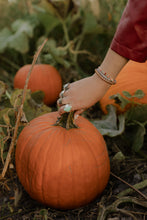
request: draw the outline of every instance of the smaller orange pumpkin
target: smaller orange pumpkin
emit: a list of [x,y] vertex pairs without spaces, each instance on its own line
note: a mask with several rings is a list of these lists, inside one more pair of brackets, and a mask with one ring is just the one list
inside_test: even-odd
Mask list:
[[145,95],[144,97],[140,99],[136,98],[133,98],[133,101],[142,104],[147,104],[147,61],[144,63],[140,63],[133,61],[130,60],[121,71],[117,77],[116,79],[117,83],[111,87],[100,101],[100,105],[102,109],[105,114],[107,113],[106,106],[109,104],[114,104],[112,105],[116,106],[117,110],[118,113],[122,113],[128,110],[131,106],[131,104],[126,105],[126,106],[123,110],[120,106],[120,105],[115,103],[114,99],[110,99],[110,96],[114,95],[119,93],[122,97],[126,98],[123,94],[122,92],[125,91],[129,92],[132,95],[139,89],[143,91]]
[[[33,92],[39,90],[43,91],[45,95],[44,98],[44,103],[48,105],[51,105],[55,103],[62,89],[62,80],[60,75],[56,68],[48,64],[35,64],[33,68],[29,81],[28,85],[28,89],[29,89]],[[29,71],[31,67],[31,64],[28,64],[19,69],[14,78],[14,88],[24,89],[25,81],[27,77]]]

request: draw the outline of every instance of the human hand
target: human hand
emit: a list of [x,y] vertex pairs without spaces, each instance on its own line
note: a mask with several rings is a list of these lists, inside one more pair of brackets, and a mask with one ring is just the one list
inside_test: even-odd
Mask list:
[[60,115],[64,113],[66,111],[65,107],[67,103],[71,109],[68,110],[71,111],[75,111],[75,115],[74,113],[75,118],[80,114],[86,109],[90,107],[100,100],[104,95],[110,86],[95,74],[91,75],[93,76],[88,77],[72,83],[67,86],[66,85],[66,89],[60,93],[60,97],[57,101],[57,105],[59,106],[59,110],[58,111]]

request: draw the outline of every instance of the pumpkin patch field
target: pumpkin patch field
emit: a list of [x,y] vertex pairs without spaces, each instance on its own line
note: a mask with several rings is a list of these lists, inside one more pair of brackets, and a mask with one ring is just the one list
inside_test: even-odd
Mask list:
[[109,47],[127,0],[92,0],[57,0],[53,1],[47,0],[10,0],[4,1],[0,0],[0,127],[0,220],[110,220],[145,220],[147,216],[147,101],[147,62],[141,63],[130,60],[120,72],[116,79],[116,84],[111,86],[103,98],[82,113],[78,118],[74,119],[74,112],[66,113],[59,115],[57,101],[65,84],[71,83],[93,74],[95,68],[100,65]]

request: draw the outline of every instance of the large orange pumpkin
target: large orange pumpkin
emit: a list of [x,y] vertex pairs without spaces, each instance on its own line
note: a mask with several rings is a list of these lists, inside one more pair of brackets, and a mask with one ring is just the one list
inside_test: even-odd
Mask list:
[[[55,103],[62,88],[62,82],[61,77],[59,73],[56,69],[56,68],[48,64],[36,64],[34,66],[29,80],[28,87],[33,92],[39,90],[43,91],[45,95],[44,99],[44,103],[48,105],[51,105]],[[14,88],[16,88],[23,89],[24,87],[26,78],[31,66],[32,65],[28,64],[20,68],[16,74],[14,78]]]
[[18,139],[16,149],[16,170],[21,183],[32,198],[51,207],[62,209],[73,209],[87,204],[100,195],[106,186],[110,175],[110,167],[109,158],[104,139],[98,130],[86,119],[81,116],[76,120],[77,128],[72,128],[68,130],[61,126],[56,126],[54,125],[57,119],[58,112],[53,112],[44,115],[32,120],[22,131]]
[[115,103],[113,99],[110,99],[110,96],[114,95],[118,93],[123,97],[124,97],[123,93],[121,92],[126,91],[127,91],[132,95],[139,89],[143,91],[145,94],[145,96],[144,97],[140,99],[136,98],[132,99],[135,101],[133,102],[137,102],[141,104],[147,104],[147,61],[144,63],[140,63],[133,61],[129,61],[121,71],[117,77],[116,79],[117,83],[111,87],[100,101],[100,104],[102,109],[104,113],[107,113],[106,107],[108,104],[112,104],[116,106],[118,113],[122,113],[124,112],[132,106],[130,104],[128,105],[123,109],[119,106],[121,105]]

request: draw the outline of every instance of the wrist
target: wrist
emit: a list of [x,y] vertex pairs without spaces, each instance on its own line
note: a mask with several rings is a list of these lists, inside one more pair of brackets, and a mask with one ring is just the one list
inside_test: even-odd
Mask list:
[[95,72],[97,75],[99,77],[104,81],[110,85],[112,85],[116,84],[116,80],[111,77],[110,74],[107,73],[102,71],[103,70],[99,68],[101,67],[99,67],[95,69]]
[[97,86],[103,88],[107,90],[109,89],[111,85],[106,82],[99,77],[98,76],[95,72],[92,76],[92,77],[95,82],[96,84],[97,82]]

